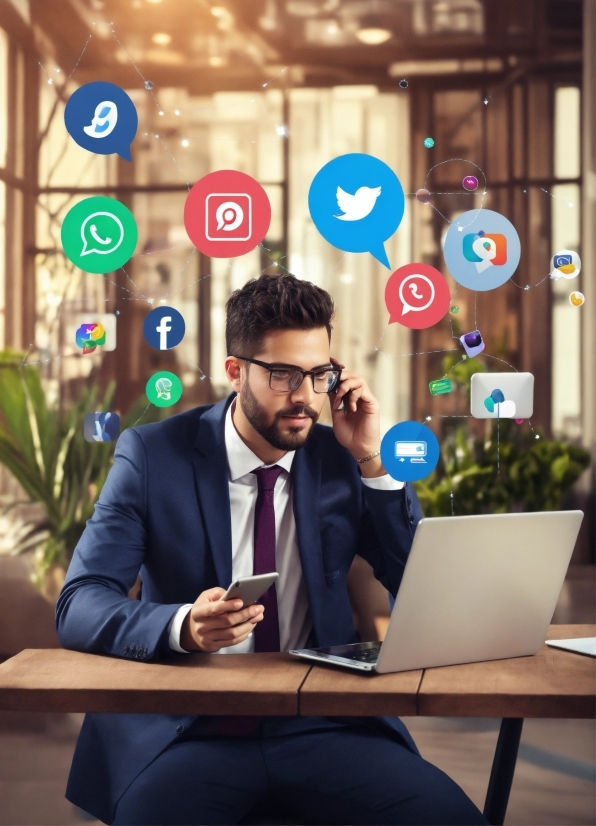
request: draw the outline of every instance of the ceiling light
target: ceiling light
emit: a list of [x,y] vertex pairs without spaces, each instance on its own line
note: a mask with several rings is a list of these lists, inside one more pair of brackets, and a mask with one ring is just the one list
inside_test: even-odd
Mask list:
[[189,146],[189,142],[186,138],[181,141],[181,143],[182,147],[186,147],[185,148]]
[[215,55],[211,55],[213,56],[210,56],[208,61],[210,66],[215,67],[219,67],[224,65],[224,60],[221,56]]
[[152,42],[157,45],[161,45],[166,46],[170,44],[172,39],[170,35],[164,32],[160,32],[152,35]]
[[373,15],[362,18],[359,29],[356,33],[356,37],[363,43],[367,45],[379,45],[388,41],[393,35],[392,31],[382,24],[381,19]]
[[161,0],[147,0],[148,3],[157,4],[163,1]]
[[214,6],[212,7],[211,8],[211,14],[215,17],[222,17],[224,16],[228,13],[226,8],[222,6]]

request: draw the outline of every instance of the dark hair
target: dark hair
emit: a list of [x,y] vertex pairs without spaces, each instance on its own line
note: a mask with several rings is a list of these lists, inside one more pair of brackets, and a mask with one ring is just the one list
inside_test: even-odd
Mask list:
[[256,279],[251,279],[241,288],[232,293],[226,304],[226,353],[251,357],[260,350],[266,332],[279,329],[293,329],[308,330],[325,326],[330,340],[334,310],[333,299],[328,292],[308,281],[299,279],[292,275],[269,275],[265,274]]

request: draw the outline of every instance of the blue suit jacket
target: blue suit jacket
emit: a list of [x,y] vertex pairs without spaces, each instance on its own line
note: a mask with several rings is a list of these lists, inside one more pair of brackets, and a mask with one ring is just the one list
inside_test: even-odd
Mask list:
[[[147,661],[167,661],[186,656],[169,649],[168,623],[181,605],[193,602],[202,591],[217,586],[227,588],[232,579],[231,523],[224,429],[225,412],[235,393],[218,403],[191,410],[158,423],[125,430],[118,440],[114,464],[73,557],[57,606],[57,631],[62,645],[69,649]],[[401,491],[378,491],[363,485],[356,462],[335,438],[331,427],[316,425],[306,445],[296,453],[292,466],[293,502],[300,556],[313,624],[310,644],[326,646],[360,641],[354,626],[346,584],[347,574],[356,553],[370,562],[376,576],[394,596],[397,592],[421,511],[414,491],[409,484]],[[67,798],[106,822],[112,822],[117,802],[128,786],[158,754],[177,738],[181,726],[186,728],[196,719],[193,715],[87,714],[77,743],[67,789]],[[418,751],[406,728],[397,717],[375,718],[392,728],[411,750]],[[140,572],[143,584],[141,601],[130,600],[126,595]]]

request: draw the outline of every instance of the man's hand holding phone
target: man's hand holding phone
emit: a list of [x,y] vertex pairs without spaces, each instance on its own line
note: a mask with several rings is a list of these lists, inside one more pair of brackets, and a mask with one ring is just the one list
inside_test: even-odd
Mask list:
[[257,623],[263,619],[264,611],[263,605],[255,604],[242,608],[243,603],[241,599],[221,600],[227,592],[224,588],[216,587],[202,592],[186,616],[181,629],[180,646],[187,651],[196,650],[214,653],[225,647],[236,645],[244,641],[254,629]]

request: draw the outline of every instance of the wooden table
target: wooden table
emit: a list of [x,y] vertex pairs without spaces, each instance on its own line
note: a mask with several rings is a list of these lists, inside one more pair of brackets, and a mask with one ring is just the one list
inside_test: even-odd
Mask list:
[[[59,649],[26,650],[0,665],[0,710],[74,712],[208,714],[364,716],[393,715],[502,717],[502,721],[483,812],[491,824],[503,824],[511,788],[524,717],[595,718],[596,659],[544,646],[535,656],[381,675],[364,675],[334,667],[313,665],[284,653],[206,657],[200,653],[171,663],[144,663]],[[550,625],[547,639],[596,636],[596,625]]]

